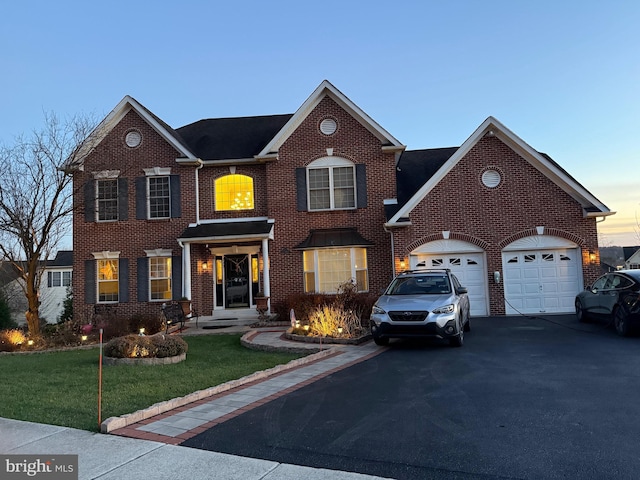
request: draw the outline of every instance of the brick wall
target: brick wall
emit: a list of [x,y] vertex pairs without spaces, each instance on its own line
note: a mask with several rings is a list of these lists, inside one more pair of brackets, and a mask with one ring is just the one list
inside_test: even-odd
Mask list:
[[[153,302],[137,303],[137,282],[136,259],[145,256],[145,249],[170,249],[173,255],[181,255],[181,249],[176,240],[189,223],[195,221],[195,204],[190,199],[194,190],[194,167],[181,167],[175,161],[179,153],[132,110],[124,117],[85,160],[84,171],[74,173],[73,181],[74,195],[73,241],[74,259],[73,289],[74,293],[74,313],[85,319],[89,318],[93,307],[84,304],[85,272],[85,261],[93,259],[92,251],[120,251],[120,257],[129,259],[129,279],[128,286],[130,302],[117,305],[118,313],[124,314],[159,312],[161,303]],[[136,220],[135,193],[135,178],[144,176],[143,168],[171,167],[171,173],[181,175],[182,217],[165,220]],[[84,212],[84,183],[93,180],[93,171],[120,170],[120,178],[128,178],[128,220],[113,222],[86,222]],[[125,135],[132,129],[137,129],[142,135],[142,143],[136,148],[130,148],[124,142]]]
[[[326,96],[279,149],[278,160],[267,165],[267,182],[266,187],[269,216],[275,219],[274,232],[275,239],[270,248],[272,296],[274,302],[282,300],[290,293],[303,291],[303,273],[302,252],[294,248],[307,237],[311,229],[322,229],[346,227],[356,228],[360,234],[376,245],[368,249],[369,290],[376,293],[387,284],[391,274],[390,235],[384,231],[383,225],[385,221],[383,199],[395,198],[395,164],[394,153],[382,153],[380,141],[331,99]],[[313,212],[297,211],[295,169],[327,155],[327,148],[333,148],[333,155],[347,159],[356,164],[366,164],[368,198],[367,207],[353,210]],[[333,118],[339,124],[336,132],[328,137],[319,131],[319,123],[327,117]]]
[[[420,244],[442,238],[442,231],[449,231],[452,239],[459,239],[481,246],[486,250],[487,270],[492,280],[492,271],[502,271],[502,248],[518,238],[536,234],[536,226],[545,226],[545,234],[569,239],[584,249],[597,251],[597,232],[594,218],[584,218],[581,206],[555,184],[496,137],[486,136],[480,140],[410,214],[411,227],[396,229],[394,235],[396,262]],[[504,314],[503,285],[489,280],[490,314]],[[502,182],[498,187],[492,189],[482,185],[481,174],[490,167],[501,172]],[[586,263],[583,267],[585,285],[590,283],[598,274],[599,266]]]

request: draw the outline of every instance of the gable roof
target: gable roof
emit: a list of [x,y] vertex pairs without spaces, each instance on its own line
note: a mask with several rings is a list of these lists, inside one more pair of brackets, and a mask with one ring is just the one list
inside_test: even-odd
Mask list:
[[157,132],[162,137],[177,150],[182,157],[194,161],[198,159],[191,151],[188,145],[180,136],[176,131],[131,96],[126,95],[102,121],[98,125],[80,147],[79,151],[75,152],[63,165],[63,169],[70,170],[78,168],[82,169],[86,157],[90,154],[94,147],[102,141],[124,117],[128,113],[133,110]]
[[212,160],[253,159],[277,133],[294,114],[279,115],[229,118],[209,119],[204,119],[179,128],[177,132],[197,157],[205,161]]
[[382,145],[400,151],[404,150],[405,146],[377,123],[341,92],[328,81],[324,80],[298,109],[289,120],[271,140],[260,152],[258,156],[264,158],[275,156],[279,148],[287,139],[301,124],[318,104],[327,96],[333,100],[369,131],[381,141]]
[[601,217],[615,214],[609,209],[547,155],[539,153],[530,146],[505,126],[493,117],[488,117],[473,133],[414,194],[410,199],[399,208],[388,222],[386,226],[399,226],[406,223],[407,216],[482,138],[487,134],[497,137],[510,148],[537,169],[580,204],[588,217]]

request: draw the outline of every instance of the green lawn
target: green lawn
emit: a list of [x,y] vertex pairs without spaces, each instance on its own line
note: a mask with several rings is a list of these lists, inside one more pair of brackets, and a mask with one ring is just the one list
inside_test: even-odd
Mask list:
[[[240,346],[240,335],[205,335],[183,337],[189,345],[186,362],[171,365],[151,366],[103,366],[102,420],[136,411],[147,407],[158,402],[181,396],[281,364],[302,356],[298,354],[272,353],[253,351]],[[0,355],[0,417],[58,425],[94,431],[98,431],[98,392],[99,348],[94,349],[20,355]]]

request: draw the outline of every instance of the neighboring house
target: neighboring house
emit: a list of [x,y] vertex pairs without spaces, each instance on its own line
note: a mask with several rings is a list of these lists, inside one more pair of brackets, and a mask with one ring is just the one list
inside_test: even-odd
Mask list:
[[45,319],[49,323],[55,323],[63,310],[63,303],[68,294],[72,279],[73,255],[73,251],[58,251],[55,259],[46,261],[40,287],[40,303],[39,314],[41,319]]
[[[41,320],[45,320],[49,323],[56,323],[59,316],[63,310],[63,302],[67,296],[68,289],[71,285],[73,258],[72,251],[58,251],[54,260],[41,261],[40,265],[43,269],[40,287],[40,300],[39,315]],[[14,265],[6,261],[0,263],[0,286],[3,290],[8,301],[11,312],[12,318],[16,323],[21,324],[26,322],[25,313],[28,307],[26,298],[22,287],[24,283],[20,277],[20,273]]]
[[74,312],[90,316],[96,304],[115,304],[122,314],[158,312],[163,301],[188,296],[201,315],[218,317],[255,309],[255,297],[259,290],[276,303],[297,292],[335,292],[340,283],[352,279],[360,291],[380,292],[397,271],[407,268],[450,268],[469,289],[474,315],[573,311],[574,295],[599,274],[596,219],[613,213],[550,158],[533,149],[494,118],[487,118],[461,147],[410,151],[329,82],[323,81],[294,114],[201,120],[174,130],[129,95],[125,97],[94,131],[99,142],[66,168],[73,174],[76,214],[74,218]]
[[640,247],[636,246],[632,247],[623,247],[623,252],[625,260],[624,265],[624,269],[640,269]]

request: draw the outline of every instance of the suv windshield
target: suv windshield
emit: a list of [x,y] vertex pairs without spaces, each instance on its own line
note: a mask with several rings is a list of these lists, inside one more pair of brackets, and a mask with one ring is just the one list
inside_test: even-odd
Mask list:
[[397,277],[388,288],[386,295],[413,295],[436,294],[447,294],[451,293],[451,286],[447,275],[423,275],[421,276],[415,276]]

